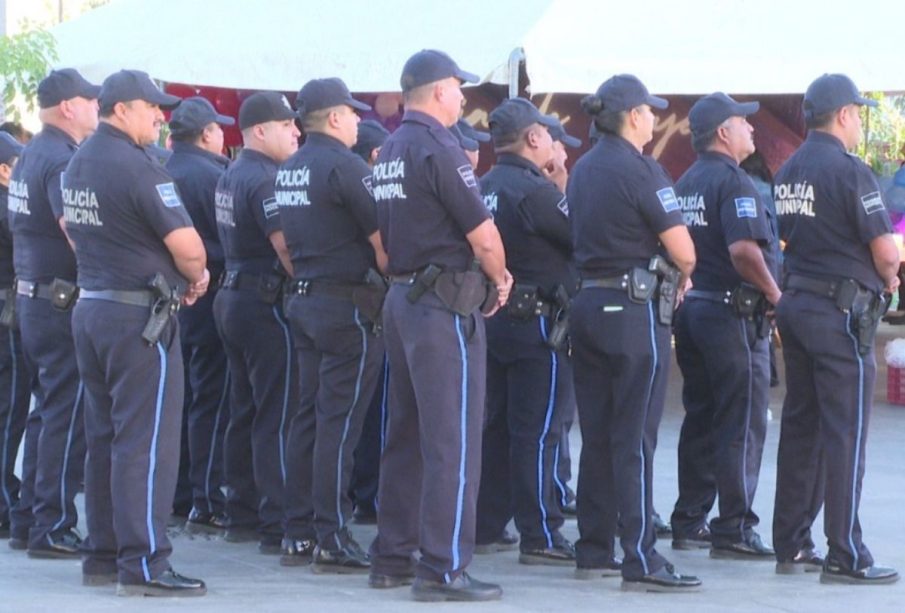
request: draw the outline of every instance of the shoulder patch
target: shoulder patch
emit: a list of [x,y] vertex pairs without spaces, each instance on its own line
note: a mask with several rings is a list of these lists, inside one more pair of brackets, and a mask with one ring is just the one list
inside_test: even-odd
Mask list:
[[372,175],[367,175],[361,179],[361,182],[372,198],[374,197],[374,193],[372,187]]
[[738,218],[756,218],[757,216],[756,198],[747,197],[735,198],[736,213]]
[[275,197],[273,197],[264,200],[262,204],[263,211],[265,219],[270,219],[274,217],[279,214],[279,208],[277,200]]
[[564,195],[563,197],[556,206],[567,218],[569,215],[569,207],[567,198]]
[[159,196],[165,207],[170,208],[175,208],[183,206],[183,204],[176,190],[174,183],[170,182],[171,183],[157,184],[155,187]]
[[465,185],[470,188],[477,188],[477,181],[472,166],[468,164],[457,168],[457,172]]
[[869,215],[885,209],[881,194],[877,191],[861,196],[861,202],[866,214]]
[[492,217],[496,212],[498,208],[498,197],[496,192],[491,192],[483,195],[483,201],[487,210],[491,213]]
[[669,213],[681,209],[673,187],[669,187],[658,190],[656,194],[665,212]]

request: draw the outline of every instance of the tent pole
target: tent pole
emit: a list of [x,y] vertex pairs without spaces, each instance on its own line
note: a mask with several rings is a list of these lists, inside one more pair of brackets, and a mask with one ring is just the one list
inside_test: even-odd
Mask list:
[[509,92],[508,97],[513,98],[517,97],[519,93],[519,69],[521,64],[525,59],[524,49],[520,47],[516,47],[510,54],[508,63],[509,69]]

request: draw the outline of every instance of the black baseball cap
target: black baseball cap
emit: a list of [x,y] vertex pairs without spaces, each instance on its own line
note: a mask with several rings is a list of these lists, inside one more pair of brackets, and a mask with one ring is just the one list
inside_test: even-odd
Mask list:
[[738,102],[723,92],[717,92],[701,98],[695,102],[690,111],[688,117],[691,131],[695,134],[701,135],[713,131],[728,118],[736,116],[745,117],[759,111],[759,101],[742,103]]
[[238,120],[240,129],[244,130],[255,125],[272,121],[281,121],[297,118],[297,113],[293,110],[285,96],[279,92],[266,91],[254,93],[244,100],[240,107]]
[[498,147],[512,144],[522,130],[535,123],[551,128],[559,123],[555,117],[542,114],[533,103],[526,99],[517,97],[506,100],[492,111],[489,116],[490,132],[495,146]]
[[370,106],[353,98],[345,83],[340,78],[326,78],[324,79],[314,79],[307,82],[298,93],[295,103],[300,116],[323,109],[337,106],[346,105],[361,111],[371,110]]
[[874,107],[878,105],[877,101],[862,97],[854,83],[848,76],[841,74],[824,74],[811,83],[804,96],[803,107],[806,116],[815,116],[824,114],[850,104]]
[[0,131],[0,164],[8,164],[14,158],[19,157],[24,147],[22,144],[11,135],[4,131]]
[[89,99],[97,99],[102,87],[89,83],[77,70],[70,68],[65,68],[58,70],[54,70],[39,83],[37,90],[37,95],[40,109],[55,107],[63,101],[78,97]]
[[491,135],[486,132],[477,130],[473,126],[463,119],[459,119],[454,127],[457,129],[460,146],[469,151],[477,151],[481,143],[486,143],[491,141]]
[[663,98],[651,95],[641,81],[633,75],[627,74],[620,74],[612,77],[601,84],[596,93],[597,98],[601,100],[603,109],[616,112],[629,110],[646,103],[653,108],[662,109],[668,108],[668,101]]
[[370,153],[376,148],[381,147],[389,135],[389,131],[381,124],[375,120],[363,120],[358,125],[357,143],[352,147],[352,151],[361,157],[366,161],[369,161]]
[[445,53],[435,50],[422,50],[410,57],[405,64],[400,81],[402,91],[406,92],[420,86],[447,78],[454,77],[463,82],[476,83],[480,80],[477,75],[461,70],[455,62]]
[[580,147],[582,143],[580,139],[569,134],[565,130],[561,122],[557,119],[555,126],[551,126],[549,130],[554,141],[559,141],[564,145],[571,148],[576,148]]
[[152,104],[156,104],[163,110],[173,110],[180,104],[181,98],[165,93],[159,89],[146,72],[135,70],[121,70],[107,77],[103,83],[98,98],[100,109],[111,109],[116,103],[137,100],[143,100]]
[[171,133],[175,137],[200,133],[209,123],[217,123],[221,125],[230,126],[235,125],[235,120],[231,117],[218,114],[215,108],[205,97],[195,96],[183,100],[181,104],[173,111],[169,124]]

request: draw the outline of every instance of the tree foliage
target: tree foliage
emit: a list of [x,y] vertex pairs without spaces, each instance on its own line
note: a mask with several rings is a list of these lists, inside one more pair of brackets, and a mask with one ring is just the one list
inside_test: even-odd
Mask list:
[[18,122],[21,118],[20,110],[12,105],[18,94],[29,111],[34,111],[38,84],[49,71],[52,64],[57,60],[56,43],[52,35],[45,30],[37,29],[0,38],[0,80],[3,104],[9,114]]
[[899,167],[905,156],[905,96],[900,95],[868,94],[868,97],[879,101],[876,108],[864,107],[862,116],[864,133],[864,137],[857,152],[872,168],[878,175],[885,176],[893,174]]

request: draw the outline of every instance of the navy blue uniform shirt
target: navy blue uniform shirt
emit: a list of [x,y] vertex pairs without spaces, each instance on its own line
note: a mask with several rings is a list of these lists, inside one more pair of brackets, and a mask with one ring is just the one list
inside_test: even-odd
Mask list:
[[264,154],[250,149],[244,149],[218,181],[215,197],[217,227],[226,262],[226,270],[266,274],[282,271],[277,255],[269,239],[272,233],[281,230],[278,207],[274,195],[274,183],[279,164]]
[[367,237],[377,231],[375,203],[371,194],[371,171],[365,162],[335,138],[319,133],[312,133],[307,136],[304,146],[283,164],[277,174],[275,185],[275,197],[280,209],[280,221],[290,253],[296,279],[329,279],[353,283],[362,282],[369,268],[376,268],[374,251]]
[[45,125],[40,133],[29,142],[17,163],[10,183],[8,209],[10,227],[16,246],[14,257],[16,273],[19,279],[27,281],[49,282],[55,277],[72,281],[76,280],[76,258],[57,220],[64,215],[60,186],[62,174],[78,146],[72,137],[56,127]]
[[217,230],[214,202],[217,182],[227,167],[229,161],[226,157],[206,151],[190,143],[173,142],[173,153],[164,166],[175,182],[181,198],[204,244],[208,261],[208,268],[222,269],[224,258]]
[[[15,275],[13,264],[13,244],[11,235],[9,231],[9,222],[7,216],[0,216],[0,288],[7,288],[12,286],[12,282]],[[6,186],[0,185],[0,208],[5,209],[7,205],[8,189]]]
[[87,290],[131,290],[145,289],[156,273],[162,273],[171,285],[186,285],[162,239],[175,230],[193,225],[179,197],[172,179],[161,164],[123,132],[103,121],[94,135],[88,138],[69,163],[62,182],[64,208],[63,213],[69,235],[75,244],[78,263],[78,285]]
[[671,180],[663,168],[653,159],[640,153],[633,145],[619,136],[604,133],[593,147],[577,161],[571,172],[567,189],[574,249],[574,260],[581,278],[597,278],[618,276],[635,267],[647,268],[650,258],[659,252],[659,234],[684,222]]
[[406,111],[402,124],[387,140],[382,147],[372,175],[374,197],[377,203],[378,219],[382,240],[388,254],[390,274],[405,274],[417,271],[431,263],[448,270],[461,271],[468,270],[475,255],[465,236],[490,217],[482,201],[474,172],[454,135],[431,116],[417,111]]
[[874,267],[869,244],[874,238],[893,231],[878,184],[871,170],[858,158],[847,153],[840,140],[824,132],[810,131],[805,141],[781,168],[774,181],[774,193],[781,238],[787,242],[784,254],[784,263],[786,272],[820,278],[853,278],[870,290],[880,291],[885,285]]
[[550,293],[559,285],[564,285],[571,294],[575,290],[576,282],[574,272],[570,264],[572,248],[567,200],[554,183],[544,176],[536,165],[523,157],[509,153],[498,155],[496,164],[480,181],[484,202],[491,213],[501,235],[506,254],[507,266],[517,284],[535,285]]
[[703,152],[676,184],[675,191],[682,209],[685,223],[693,240],[697,257],[697,265],[692,276],[693,288],[708,291],[732,290],[744,281],[732,265],[728,246],[739,240],[754,240],[760,245],[767,267],[774,275],[776,269],[775,246],[777,241],[766,209],[752,180],[731,157],[715,152]]

